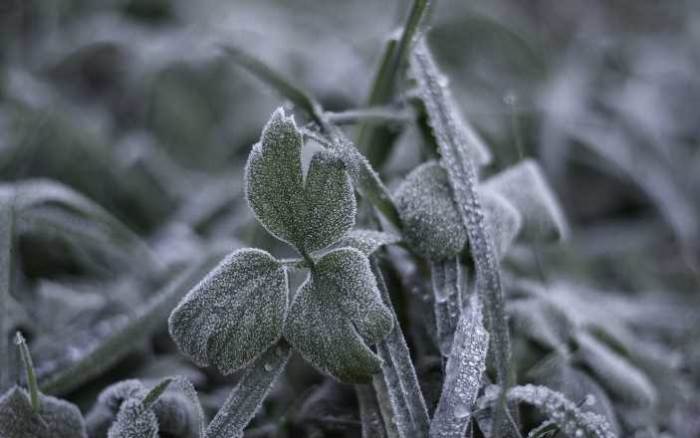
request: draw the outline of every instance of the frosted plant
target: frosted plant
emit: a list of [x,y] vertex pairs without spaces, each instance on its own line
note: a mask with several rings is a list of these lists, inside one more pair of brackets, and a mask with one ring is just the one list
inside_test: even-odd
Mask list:
[[[302,166],[303,137],[293,120],[278,109],[264,128],[259,142],[253,146],[245,170],[245,188],[247,200],[257,219],[272,235],[294,247],[303,258],[296,260],[279,260],[259,249],[241,249],[229,255],[185,296],[169,317],[169,331],[182,352],[200,366],[212,365],[226,375],[249,365],[248,379],[239,384],[210,427],[212,433],[240,434],[274,380],[265,377],[278,375],[286,363],[289,352],[280,355],[276,366],[258,363],[267,350],[281,349],[287,351],[286,341],[316,368],[344,382],[367,383],[381,370],[381,359],[368,347],[383,340],[393,328],[392,313],[382,300],[367,256],[383,244],[397,240],[392,234],[369,231],[350,232],[355,222],[355,199],[351,182],[344,165],[331,151],[324,149],[313,154],[307,171]],[[287,270],[289,266],[309,268],[310,274],[289,305]],[[244,393],[250,386],[254,402],[246,417],[232,415],[239,392]],[[256,371],[261,365],[268,374]]]
[[31,358],[23,337],[18,331],[16,339],[27,375],[28,391],[16,386],[12,388],[0,397],[0,430],[3,438],[87,438],[85,426],[82,415],[76,406],[66,401],[42,394],[38,388]]
[[195,390],[191,383],[183,377],[164,378],[149,391],[140,380],[127,380],[116,383],[106,388],[100,395],[97,401],[87,416],[86,421],[89,436],[93,438],[132,437],[163,434],[178,438],[204,437],[204,415]]

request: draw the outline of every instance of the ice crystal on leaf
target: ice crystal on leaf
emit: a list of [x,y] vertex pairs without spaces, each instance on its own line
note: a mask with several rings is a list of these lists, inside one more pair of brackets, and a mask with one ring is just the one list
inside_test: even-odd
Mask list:
[[200,366],[215,365],[223,374],[229,374],[252,362],[280,338],[286,314],[288,290],[287,275],[283,266],[267,252],[255,249],[242,249],[228,256],[192,290],[188,294],[173,311],[169,319],[170,332],[179,348]]
[[284,332],[285,337],[296,350],[308,361],[319,369],[344,382],[367,383],[373,374],[381,370],[381,360],[367,347],[384,339],[392,329],[393,321],[391,312],[383,302],[368,260],[360,251],[352,248],[341,248],[327,253],[319,260],[308,278],[298,291],[291,306]]
[[36,415],[33,411],[27,391],[15,386],[0,398],[0,431],[2,438],[87,438],[83,419],[79,409],[73,404],[53,397],[39,394],[40,408]]
[[355,219],[355,198],[350,179],[341,161],[337,159],[328,151],[320,151],[312,157],[305,179],[303,175],[301,153],[303,139],[292,118],[285,116],[283,110],[278,109],[264,128],[260,142],[253,146],[246,167],[245,178],[247,199],[258,220],[272,234],[280,239],[293,245],[302,253],[307,253],[327,247],[336,241],[353,227]]

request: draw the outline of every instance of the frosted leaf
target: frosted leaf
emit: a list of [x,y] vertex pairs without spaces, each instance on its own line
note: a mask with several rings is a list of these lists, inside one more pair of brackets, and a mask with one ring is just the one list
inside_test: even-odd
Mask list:
[[284,332],[285,337],[303,357],[317,368],[343,382],[356,383],[368,383],[374,374],[380,371],[381,360],[367,347],[384,339],[392,329],[393,323],[392,313],[383,302],[368,260],[360,251],[352,248],[341,248],[325,254],[317,263],[310,275],[298,291],[291,306]]
[[434,161],[429,161],[417,167],[404,180],[395,193],[395,200],[403,226],[403,233],[409,245],[420,255],[432,260],[440,260],[452,257],[459,253],[464,247],[467,241],[467,234],[453,200],[453,196],[448,183],[447,174],[440,164]]
[[523,234],[526,238],[535,239],[548,239],[553,240],[565,238],[568,233],[568,227],[558,201],[539,166],[535,161],[528,159],[484,181],[484,188],[500,194],[508,200],[521,214],[523,218]]
[[481,190],[484,212],[489,227],[488,228],[494,243],[496,253],[499,259],[503,259],[520,231],[523,223],[522,216],[514,206],[502,196],[494,192],[486,190]]
[[579,348],[577,357],[595,374],[602,385],[618,398],[629,403],[633,403],[644,406],[653,405],[657,399],[656,391],[652,383],[644,373],[620,355],[592,336],[584,332],[579,332],[576,337]]
[[354,229],[341,238],[334,246],[338,248],[345,247],[351,247],[358,250],[367,256],[369,256],[382,246],[396,243],[400,241],[400,236],[395,234],[381,231],[365,229]]
[[143,396],[145,389],[139,380],[131,379],[112,384],[101,392],[95,404],[86,416],[86,424],[89,437],[106,438],[109,429],[114,421],[119,410],[124,401],[129,399]]
[[477,295],[473,295],[470,299],[468,307],[462,312],[454,337],[450,355],[447,362],[442,392],[430,429],[430,438],[460,438],[464,436],[470,421],[474,404],[476,400],[486,366],[486,358],[489,342],[489,336],[483,324],[482,308]]
[[619,434],[619,427],[616,414],[611,402],[605,391],[596,381],[583,371],[571,366],[565,358],[555,355],[528,373],[536,383],[544,385],[560,392],[578,405],[580,409],[598,414],[606,418],[614,433]]
[[531,404],[540,410],[562,430],[566,436],[573,437],[613,438],[616,436],[611,429],[605,418],[597,414],[579,409],[575,403],[569,400],[562,394],[544,386],[527,385],[512,387],[508,392],[508,398],[513,401],[524,402]]
[[79,409],[74,405],[66,401],[42,394],[39,395],[40,407],[37,415],[33,413],[29,397],[26,391],[18,387],[13,387],[0,398],[0,432],[2,432],[2,438],[87,438],[84,422]]
[[110,438],[159,438],[158,420],[154,412],[150,409],[145,409],[139,399],[130,399],[121,404],[116,420],[110,428],[107,437]]
[[260,142],[254,145],[249,156],[245,171],[246,197],[251,208],[262,225],[276,237],[293,245],[302,252],[308,253],[328,246],[337,240],[353,227],[355,220],[355,198],[350,179],[341,161],[334,158],[330,152],[322,151],[314,154],[305,179],[303,175],[301,153],[303,139],[292,117],[286,117],[282,109],[277,109],[263,130]]
[[187,294],[170,315],[169,322],[170,334],[182,352],[200,366],[214,365],[224,374],[229,374],[253,361],[280,338],[287,309],[288,283],[286,271],[280,263],[265,251],[254,249],[243,249],[234,252],[228,256],[196,286]]

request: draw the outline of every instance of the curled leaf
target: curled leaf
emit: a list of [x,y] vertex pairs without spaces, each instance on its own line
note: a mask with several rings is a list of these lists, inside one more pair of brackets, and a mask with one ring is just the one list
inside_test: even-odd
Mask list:
[[229,374],[252,362],[280,338],[287,309],[288,283],[285,268],[267,252],[255,249],[245,249],[236,251],[228,256],[196,286],[185,296],[169,317],[169,329],[172,337],[180,349],[196,363],[201,366],[215,365],[223,374]]
[[277,109],[263,130],[260,142],[253,146],[245,170],[246,193],[249,205],[262,225],[276,237],[293,245],[302,252],[308,253],[329,246],[351,229],[355,220],[355,198],[350,180],[341,161],[334,158],[330,152],[322,151],[313,156],[306,176],[302,170],[301,150],[303,143],[302,136],[292,117],[285,117],[283,110]]
[[344,382],[357,383],[368,383],[373,375],[380,371],[381,360],[369,349],[368,344],[375,344],[386,338],[393,326],[392,314],[383,302],[367,258],[358,250],[351,248],[341,248],[325,254],[317,263],[311,274],[298,291],[291,306],[284,332],[285,337],[296,350],[308,361],[322,371]]
[[38,413],[33,412],[31,402],[25,390],[15,386],[0,398],[0,430],[2,438],[87,438],[84,421],[78,408],[69,402],[52,397],[40,394],[40,407]]
[[430,161],[419,166],[410,173],[399,187],[395,194],[395,199],[404,230],[404,235],[409,245],[420,255],[433,260],[440,260],[452,257],[459,253],[464,247],[467,241],[467,235],[458,212],[455,206],[445,170],[436,161]]
[[568,227],[563,213],[553,191],[549,185],[539,165],[534,161],[528,159],[484,181],[484,188],[498,193],[508,200],[520,213],[523,218],[523,236],[529,238],[550,240],[563,239],[568,235]]

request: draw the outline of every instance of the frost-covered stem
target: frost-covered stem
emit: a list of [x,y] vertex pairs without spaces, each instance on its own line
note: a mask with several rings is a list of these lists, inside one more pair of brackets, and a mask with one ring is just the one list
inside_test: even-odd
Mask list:
[[281,340],[278,344],[272,347],[250,365],[216,415],[206,430],[204,438],[235,438],[242,437],[245,428],[253,418],[278,377],[283,371],[291,354],[291,350],[286,341]]
[[8,309],[9,301],[11,297],[10,290],[12,283],[14,236],[14,204],[13,195],[6,196],[2,194],[0,200],[0,392],[4,391],[10,383],[9,372],[9,355],[7,331],[8,327],[7,320],[9,316]]
[[383,375],[377,375],[379,374],[373,376],[372,384],[376,395],[377,401],[383,420],[385,430],[388,438],[401,438],[405,436],[400,433],[397,424],[399,421],[391,402],[386,382]]
[[458,256],[446,260],[438,261],[430,261],[430,265],[434,304],[434,309],[439,348],[444,358],[449,356],[453,338],[460,316],[463,305],[462,282],[462,268]]
[[509,432],[517,436],[517,431],[505,420],[508,416],[506,394],[507,388],[513,385],[514,378],[510,365],[510,341],[498,258],[489,232],[477,187],[478,177],[475,164],[467,149],[469,140],[460,129],[459,121],[455,119],[456,108],[450,106],[454,103],[438,68],[424,41],[419,41],[412,56],[413,70],[421,92],[439,148],[456,204],[468,236],[470,247],[476,270],[476,286],[485,304],[487,324],[491,335],[492,347],[500,393],[494,416],[494,426],[500,430],[502,424]]
[[134,340],[146,336],[163,325],[171,311],[180,300],[220,259],[221,254],[214,254],[188,268],[156,293],[154,298],[141,310],[126,322],[122,324],[107,338],[94,348],[89,350],[77,361],[45,377],[40,385],[44,393],[59,395],[66,393],[83,383],[101,374],[139,346]]
[[355,385],[355,390],[358,401],[362,426],[362,438],[387,438],[387,434],[385,430],[379,405],[374,391],[371,385]]
[[[429,418],[426,405],[423,396],[411,358],[410,353],[397,318],[393,310],[389,294],[380,269],[374,256],[371,260],[372,269],[377,280],[378,287],[387,306],[391,309],[394,320],[394,327],[386,339],[377,345],[377,352],[383,361],[382,369],[388,389],[391,403],[400,411],[404,410],[408,415],[408,436],[426,436],[429,426]],[[399,424],[399,429],[403,428]]]

